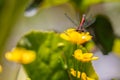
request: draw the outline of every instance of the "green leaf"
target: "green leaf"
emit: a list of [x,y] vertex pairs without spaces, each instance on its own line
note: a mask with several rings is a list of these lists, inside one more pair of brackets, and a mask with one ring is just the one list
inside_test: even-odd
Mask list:
[[43,5],[45,7],[55,6],[64,4],[70,0],[44,0]]
[[[36,52],[36,56],[37,56],[35,61],[29,64],[24,64],[23,66],[28,75],[31,80],[72,80],[72,77],[69,71],[70,71],[70,69],[73,65],[73,55],[75,48],[76,50],[76,45],[70,43],[60,38],[58,33],[52,32],[40,32],[32,31],[21,38],[17,45],[17,47],[20,47],[25,48],[30,50],[34,50]],[[97,80],[97,75],[94,70],[91,63],[89,62],[85,68],[87,73],[91,78],[95,78]]]
[[113,42],[114,44],[115,35],[111,24],[109,20],[106,16],[101,15],[97,15],[96,18],[96,20],[94,24],[92,25],[91,26],[89,29],[91,28],[90,32],[93,32],[91,34],[93,35],[93,39],[98,47],[103,53],[103,54],[107,55],[111,50],[112,52]]
[[5,44],[6,38],[7,40],[9,33],[10,35],[11,30],[18,20],[21,15],[22,15],[28,4],[30,0],[0,0],[0,52],[1,50],[0,54],[1,54],[4,46],[3,45]]
[[93,66],[91,62],[87,62],[89,63],[84,63],[85,67],[85,69],[84,69],[88,77],[89,76],[91,78],[96,79],[94,80],[99,80],[98,76],[97,76],[95,71],[93,67],[91,66]]
[[29,7],[29,9],[37,7],[41,6],[39,7],[43,8],[47,8],[56,6],[64,4],[68,2],[70,0],[34,0],[33,2]]

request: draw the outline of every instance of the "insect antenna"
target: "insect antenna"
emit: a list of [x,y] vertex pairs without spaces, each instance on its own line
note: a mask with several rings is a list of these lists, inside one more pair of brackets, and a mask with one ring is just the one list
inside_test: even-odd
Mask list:
[[76,26],[79,26],[68,16],[65,12],[65,16]]

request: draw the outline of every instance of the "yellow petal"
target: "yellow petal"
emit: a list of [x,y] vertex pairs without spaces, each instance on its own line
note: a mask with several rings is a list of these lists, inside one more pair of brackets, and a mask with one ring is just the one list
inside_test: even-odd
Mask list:
[[82,50],[79,49],[75,50],[74,54],[75,53],[77,53],[82,54]]
[[0,74],[2,71],[2,66],[0,64]]
[[82,73],[82,77],[81,75],[82,80],[87,80],[87,77],[85,73],[83,71]]
[[73,37],[71,37],[72,35],[75,31],[76,30],[71,28],[69,29],[63,33],[60,34],[60,37],[66,40],[71,40],[69,39]]
[[96,80],[94,79],[87,77],[87,80]]
[[59,35],[61,36],[60,37],[66,40],[70,40],[69,34],[68,36],[67,33],[63,33]]
[[77,29],[73,29],[71,28],[66,31],[64,32],[66,33],[61,33],[60,37],[61,35],[61,39],[62,38],[69,41],[74,43],[77,44],[82,44],[86,42],[87,41],[91,40],[92,36],[88,34],[90,33],[88,32],[79,32],[75,30]]
[[71,28],[66,30],[68,31],[66,32],[70,33],[76,31],[74,28]]
[[76,77],[76,73],[74,69],[73,68],[69,69],[71,70],[70,73],[75,77]]
[[80,60],[82,59],[83,55],[82,54],[82,50],[78,49],[76,51],[75,49],[74,55],[73,55],[75,59]]
[[20,53],[8,52],[5,54],[5,58],[10,61],[12,61],[19,62],[21,57],[21,54]]
[[70,34],[69,32],[70,39],[71,41],[76,42],[78,39],[79,33],[77,32],[71,32]]
[[27,64],[35,60],[36,56],[36,53],[35,52],[31,50],[27,50],[23,48],[14,48],[11,52],[7,52],[5,55],[5,58],[10,61],[19,62],[17,63]]
[[94,80],[94,79],[87,77],[87,76],[85,72],[82,72],[82,80]]
[[[80,78],[80,74],[81,74],[80,71],[76,71],[72,67],[70,72],[72,74],[72,76],[76,77],[76,75],[77,75],[77,78]],[[76,74],[77,73],[77,74]]]
[[92,39],[92,36],[86,36],[86,41],[88,41]]
[[93,57],[92,60],[96,60],[100,58],[98,57]]
[[84,58],[80,60],[83,62],[88,62],[92,60],[89,58],[86,59]]
[[22,59],[21,59],[23,64],[27,64],[30,63],[35,60],[36,56],[34,51],[29,51],[27,52],[22,55]]
[[8,60],[12,60],[12,54],[9,52],[8,51],[5,55],[5,58]]
[[93,55],[93,53],[85,53],[83,54],[84,58],[91,58]]

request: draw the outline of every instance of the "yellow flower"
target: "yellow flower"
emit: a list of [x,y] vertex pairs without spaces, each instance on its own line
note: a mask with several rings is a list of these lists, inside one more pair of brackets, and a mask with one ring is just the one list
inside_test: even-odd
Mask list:
[[73,55],[75,59],[76,59],[83,62],[88,62],[92,60],[97,60],[99,58],[97,57],[93,57],[93,53],[82,53],[82,50],[78,49],[76,51],[75,49],[74,55]]
[[88,34],[90,33],[88,32],[79,32],[74,29],[69,29],[63,33],[60,34],[61,38],[62,38],[68,41],[78,44],[82,44],[90,40],[91,40],[92,36]]
[[89,77],[88,78],[85,72],[82,72],[81,78],[83,79],[81,80],[96,80],[94,79],[93,79]]
[[[72,67],[70,72],[75,78],[76,76],[76,72]],[[80,71],[77,71],[77,78],[80,78],[80,73],[81,75]]]
[[35,52],[31,50],[27,50],[23,48],[14,48],[11,52],[7,52],[5,55],[6,59],[10,61],[18,62],[19,63],[26,64],[30,63],[34,61],[36,57],[36,53]]
[[0,74],[2,71],[2,66],[0,64]]
[[[77,78],[81,78],[81,80],[95,80],[89,77],[88,78],[85,72],[82,72],[82,75],[80,71],[77,71]],[[72,67],[70,72],[72,76],[76,77],[76,72]]]

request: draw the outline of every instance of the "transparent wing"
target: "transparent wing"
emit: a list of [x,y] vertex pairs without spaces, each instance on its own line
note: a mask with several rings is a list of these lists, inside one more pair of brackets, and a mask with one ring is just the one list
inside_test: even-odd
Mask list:
[[77,23],[75,23],[65,12],[65,16],[76,26],[78,26]]
[[88,27],[95,22],[96,18],[89,18],[88,20],[87,18],[82,26],[86,28]]

